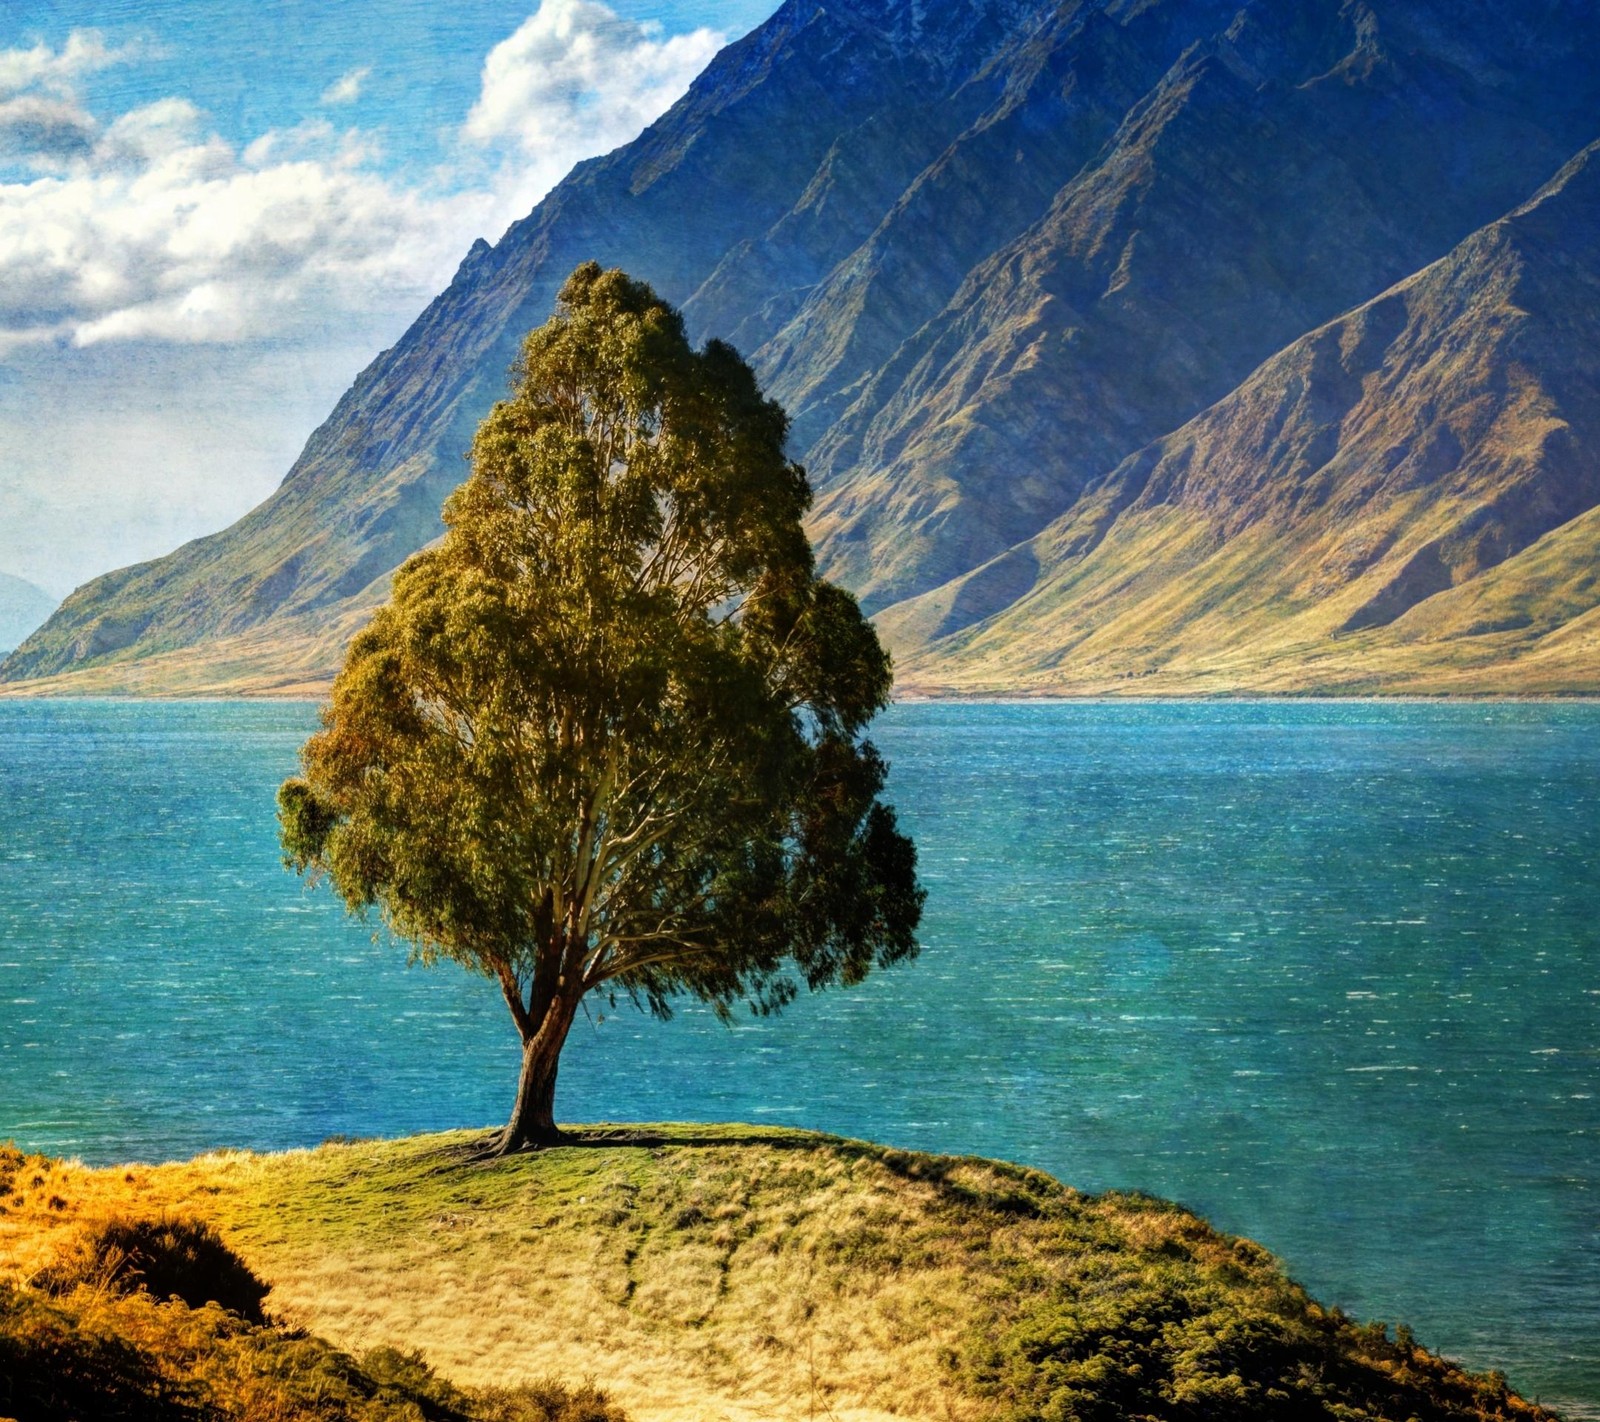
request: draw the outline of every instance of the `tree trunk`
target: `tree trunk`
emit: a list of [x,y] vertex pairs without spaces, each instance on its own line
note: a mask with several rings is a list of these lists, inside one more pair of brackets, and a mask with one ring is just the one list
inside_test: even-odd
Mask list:
[[496,1145],[495,1154],[505,1154],[525,1147],[555,1144],[563,1138],[554,1121],[553,1107],[560,1053],[576,1012],[576,1003],[567,1003],[559,994],[551,1002],[537,1031],[525,1039],[516,1101],[511,1116]]

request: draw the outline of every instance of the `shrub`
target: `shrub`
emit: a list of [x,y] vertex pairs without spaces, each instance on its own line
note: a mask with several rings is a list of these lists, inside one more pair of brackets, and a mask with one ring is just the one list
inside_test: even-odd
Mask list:
[[591,1385],[587,1384],[574,1391],[551,1379],[512,1389],[483,1389],[473,1394],[470,1414],[475,1422],[626,1422],[626,1414]]
[[359,1360],[310,1335],[272,1325],[257,1325],[214,1307],[190,1308],[179,1299],[159,1304],[145,1290],[50,1299],[34,1290],[0,1284],[0,1417],[37,1422],[351,1422],[626,1422],[625,1414],[591,1386],[569,1389],[551,1380],[514,1388],[462,1390],[436,1375],[419,1354],[379,1348]]
[[112,1218],[98,1223],[85,1232],[35,1281],[47,1292],[63,1296],[81,1285],[123,1294],[142,1289],[158,1299],[177,1298],[194,1308],[211,1302],[257,1324],[263,1321],[262,1303],[269,1289],[207,1224],[193,1220]]
[[192,1388],[166,1375],[155,1358],[112,1332],[83,1329],[74,1312],[53,1304],[33,1292],[0,1284],[0,1417],[17,1417],[32,1422],[74,1422],[78,1419],[114,1419],[118,1422],[200,1422],[205,1414],[196,1405]]

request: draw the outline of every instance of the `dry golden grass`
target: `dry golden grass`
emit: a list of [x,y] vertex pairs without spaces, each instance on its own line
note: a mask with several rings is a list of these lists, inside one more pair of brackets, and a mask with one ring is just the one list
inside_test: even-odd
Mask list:
[[910,1276],[868,1274],[855,1280],[841,1261],[826,1262],[830,1242],[872,1226],[891,1232],[906,1226],[918,1203],[861,1176],[859,1162],[772,1151],[752,1163],[744,1146],[574,1151],[559,1169],[527,1170],[527,1162],[463,1167],[428,1203],[383,1198],[370,1223],[346,1221],[337,1206],[347,1172],[362,1173],[364,1147],[341,1148],[312,1159],[292,1190],[310,1196],[297,1207],[284,1198],[284,1178],[234,1163],[240,1189],[215,1201],[240,1251],[278,1284],[271,1303],[347,1347],[361,1349],[399,1338],[418,1343],[441,1371],[466,1384],[510,1383],[530,1374],[592,1375],[637,1418],[836,1416],[861,1422],[899,1415],[974,1415],[951,1399],[940,1350],[954,1346],[965,1320],[949,1303],[962,1292],[957,1259]]
[[854,1276],[839,1242],[907,1228],[925,1203],[863,1155],[728,1144],[583,1148],[502,1162],[471,1163],[462,1158],[470,1137],[335,1147],[277,1155],[215,1154],[180,1164],[93,1171],[73,1163],[32,1162],[0,1224],[0,1277],[24,1282],[45,1267],[84,1224],[113,1215],[180,1214],[213,1221],[252,1268],[275,1284],[268,1309],[355,1352],[390,1343],[421,1347],[432,1364],[461,1385],[508,1384],[536,1376],[592,1377],[639,1419],[831,1417],[858,1422],[901,1416],[975,1417],[980,1410],[952,1394],[945,1358],[966,1322],[960,1257],[923,1261],[915,1271]]
[[1318,590],[1318,571],[1361,531],[1342,529],[1293,549],[1259,531],[1219,544],[1203,521],[1167,509],[1124,521],[1109,551],[1096,558],[1068,561],[1011,608],[959,634],[926,643],[927,624],[944,606],[930,595],[882,614],[879,629],[896,655],[899,692],[912,697],[1053,696],[1425,696],[1492,697],[1600,695],[1600,584],[1593,570],[1600,541],[1600,510],[1583,515],[1481,576],[1429,598],[1387,626],[1347,633],[1338,629],[1410,548],[1438,531],[1424,518],[1392,556],[1334,593]]
[[[337,1145],[267,1156],[225,1152],[178,1164],[105,1169],[28,1159],[0,1198],[0,1282],[26,1283],[68,1246],[75,1232],[111,1216],[183,1215],[212,1223],[255,1273],[272,1284],[268,1312],[355,1354],[386,1345],[415,1350],[458,1386],[510,1385],[544,1376],[597,1383],[636,1420],[839,1418],[839,1422],[1079,1415],[1060,1402],[1100,1389],[1108,1406],[1131,1387],[1153,1415],[1187,1417],[1195,1398],[1284,1396],[1283,1386],[1339,1402],[1345,1417],[1542,1417],[1491,1380],[1468,1378],[1418,1350],[1319,1310],[1257,1246],[1221,1235],[1181,1209],[1136,1196],[1084,1197],[1039,1174],[991,1162],[920,1156],[815,1135],[740,1127],[587,1129],[578,1144],[502,1160],[479,1158],[473,1134]],[[1117,1359],[1146,1360],[1119,1375]]]
[[0,684],[0,697],[23,699],[65,696],[123,696],[161,698],[212,697],[320,697],[327,693],[348,641],[371,614],[368,607],[317,628],[299,624],[277,625],[185,648],[138,656],[126,654],[58,675]]

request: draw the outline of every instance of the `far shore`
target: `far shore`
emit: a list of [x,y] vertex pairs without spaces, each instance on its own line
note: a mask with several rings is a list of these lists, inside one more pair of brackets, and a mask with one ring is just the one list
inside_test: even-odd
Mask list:
[[[1063,705],[1340,705],[1363,704],[1400,705],[1600,705],[1600,692],[1400,692],[1364,691],[1347,693],[1246,690],[1210,692],[1144,690],[1124,693],[1103,691],[931,690],[914,686],[895,690],[892,705],[943,705],[1004,706]],[[0,683],[0,701],[33,702],[216,704],[235,702],[272,702],[290,704],[320,704],[328,698],[332,683],[263,689],[253,687],[148,691],[76,689],[53,679],[45,682]]]

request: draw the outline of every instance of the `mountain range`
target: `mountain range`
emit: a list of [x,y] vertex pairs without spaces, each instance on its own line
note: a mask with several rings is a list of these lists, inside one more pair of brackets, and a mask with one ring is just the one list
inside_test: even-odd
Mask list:
[[580,166],[495,244],[475,243],[449,286],[343,396],[273,496],[230,529],[84,586],[0,668],[0,679],[41,690],[308,691],[322,687],[402,558],[431,539],[475,425],[502,391],[522,333],[548,316],[560,280],[583,259],[624,267],[682,307],[693,335],[732,340],[794,417],[791,444],[818,490],[810,525],[822,569],[860,595],[895,654],[902,690],[938,693],[1600,692],[1600,148],[1600,6],[1579,0],[791,0],[716,58],[681,101],[632,144]]

